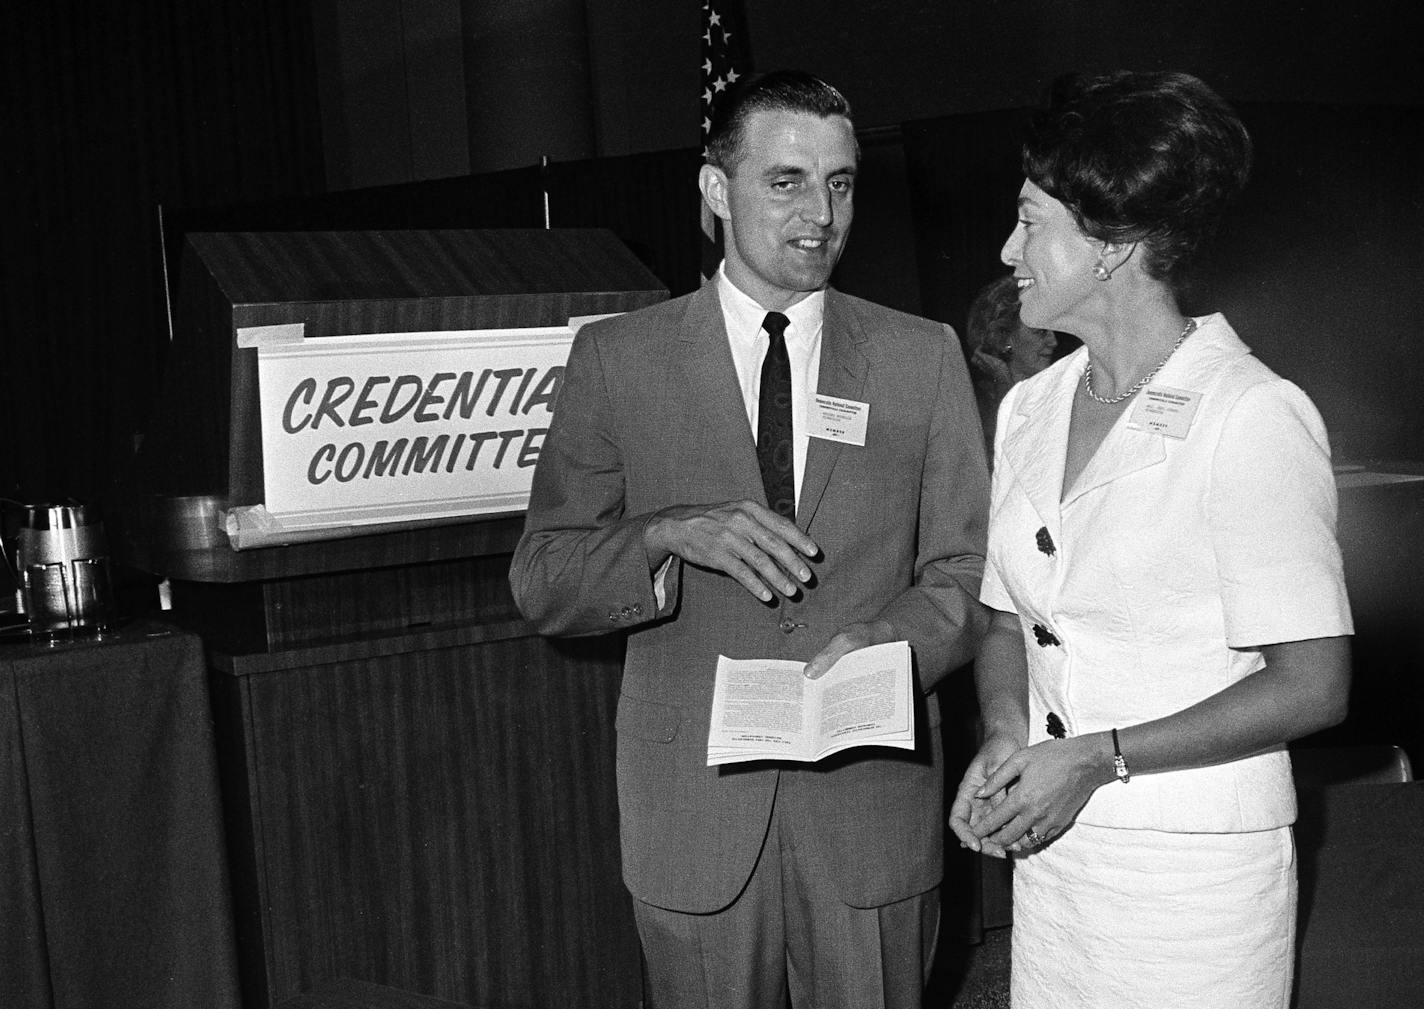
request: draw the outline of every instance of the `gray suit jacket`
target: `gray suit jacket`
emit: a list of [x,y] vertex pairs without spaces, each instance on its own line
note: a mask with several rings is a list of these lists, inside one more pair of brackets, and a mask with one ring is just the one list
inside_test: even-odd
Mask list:
[[674,560],[659,608],[641,536],[648,517],[663,507],[744,499],[766,503],[714,283],[690,295],[583,328],[575,340],[551,427],[537,465],[525,531],[512,561],[511,583],[522,612],[543,633],[559,636],[630,630],[618,716],[618,777],[624,874],[632,894],[645,902],[685,912],[717,911],[735,899],[755,864],[776,794],[781,816],[801,817],[811,828],[816,858],[837,872],[846,903],[867,908],[899,900],[937,885],[942,872],[943,788],[937,700],[929,694],[919,716],[915,752],[857,747],[812,765],[766,763],[708,768],[705,754],[717,655],[808,660],[845,624],[884,617],[911,643],[922,690],[970,659],[986,619],[977,597],[983,562],[988,486],[979,420],[960,346],[951,328],[827,291],[818,392],[870,404],[865,447],[811,439],[796,521],[821,547],[813,586],[780,607],[761,603],[727,575]]

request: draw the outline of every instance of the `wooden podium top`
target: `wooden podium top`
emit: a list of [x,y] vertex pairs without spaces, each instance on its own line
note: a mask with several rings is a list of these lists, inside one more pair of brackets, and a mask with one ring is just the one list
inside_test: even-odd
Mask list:
[[[557,317],[563,298],[584,299],[609,294],[667,296],[661,284],[611,232],[602,229],[195,233],[190,236],[180,279],[185,291],[192,275],[189,264],[209,273],[245,325],[263,324],[248,319],[265,308],[280,312],[284,322],[302,318],[319,333],[324,312],[313,312],[313,305],[451,298],[478,305],[486,297],[512,298],[525,314],[519,325],[540,325],[566,321]],[[483,311],[475,313],[486,324],[494,324]],[[536,317],[541,309],[554,313]],[[376,308],[374,321],[384,315]]]

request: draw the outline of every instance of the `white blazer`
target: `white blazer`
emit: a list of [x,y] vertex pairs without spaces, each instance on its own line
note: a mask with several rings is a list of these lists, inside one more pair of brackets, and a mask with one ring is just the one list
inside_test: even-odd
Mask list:
[[[1070,736],[1127,726],[1177,712],[1264,667],[1261,645],[1353,633],[1335,530],[1337,500],[1326,433],[1318,413],[1303,392],[1256,360],[1220,314],[1204,317],[1148,388],[1196,406],[1190,423],[1167,435],[1142,425],[1146,391],[1118,420],[1067,495],[1061,495],[1072,401],[1086,364],[1086,347],[1011,389],[999,410],[987,569],[980,597],[987,605],[1020,615],[1028,655],[1030,743],[1048,738],[1048,714],[1055,713]],[[1195,832],[1264,830],[1294,822],[1295,802],[1288,754],[1280,747],[1234,762],[1197,769],[1140,775],[1099,788],[1078,817],[1095,825]]]

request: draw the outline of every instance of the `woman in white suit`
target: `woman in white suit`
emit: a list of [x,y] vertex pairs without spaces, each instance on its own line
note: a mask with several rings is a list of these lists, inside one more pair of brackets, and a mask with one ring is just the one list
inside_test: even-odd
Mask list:
[[1018,223],[1001,252],[1017,279],[1023,323],[1077,335],[1085,347],[1012,389],[999,409],[988,558],[981,597],[996,613],[976,666],[986,738],[958,790],[949,822],[963,843],[986,854],[1015,856],[1012,995],[1014,1007],[1287,1007],[1290,998],[1295,916],[1294,798],[1286,742],[1342,720],[1347,705],[1351,621],[1335,534],[1336,499],[1325,429],[1306,395],[1256,360],[1220,314],[1186,318],[1175,296],[1182,274],[1247,177],[1252,145],[1239,119],[1207,86],[1184,73],[1123,73],[1060,79],[1025,143]]

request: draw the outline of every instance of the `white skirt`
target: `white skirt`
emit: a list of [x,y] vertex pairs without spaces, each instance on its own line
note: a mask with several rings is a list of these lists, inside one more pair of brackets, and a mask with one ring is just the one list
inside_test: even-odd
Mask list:
[[1250,833],[1196,834],[1106,828],[1077,823],[1042,850],[1014,859],[1011,1000],[1012,1009],[1154,1009],[1288,1009],[1292,984],[1297,892],[1294,840],[1289,827]]

